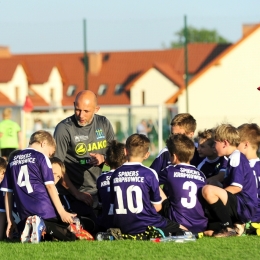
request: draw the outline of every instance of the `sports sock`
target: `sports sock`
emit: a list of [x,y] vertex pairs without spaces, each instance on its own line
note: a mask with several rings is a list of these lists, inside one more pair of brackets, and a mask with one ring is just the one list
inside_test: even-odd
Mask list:
[[224,227],[233,227],[232,221],[226,206],[223,203],[219,198],[218,201],[212,204],[209,204],[210,207],[217,217],[221,223]]

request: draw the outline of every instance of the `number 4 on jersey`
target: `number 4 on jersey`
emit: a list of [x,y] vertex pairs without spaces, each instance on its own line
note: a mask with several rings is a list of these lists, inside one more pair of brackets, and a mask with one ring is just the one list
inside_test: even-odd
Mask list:
[[[32,187],[30,183],[28,169],[27,165],[23,165],[23,167],[22,165],[18,176],[17,183],[20,187],[24,187],[24,185],[27,189],[27,192],[30,193],[34,192],[33,191]],[[24,181],[23,179],[24,176]]]

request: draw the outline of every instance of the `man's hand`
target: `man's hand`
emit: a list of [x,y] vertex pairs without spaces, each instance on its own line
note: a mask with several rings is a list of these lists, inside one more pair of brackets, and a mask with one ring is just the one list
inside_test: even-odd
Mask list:
[[81,201],[90,206],[94,205],[93,204],[93,199],[91,195],[92,194],[90,194],[86,192],[77,192],[76,196],[75,194],[76,199]]
[[9,222],[9,220],[7,226],[6,230],[6,234],[7,238],[12,239],[13,237],[13,233],[15,230],[18,234],[18,230],[16,225],[15,222]]
[[65,223],[73,223],[73,218],[78,214],[66,212],[65,209],[60,215],[61,220]]
[[105,160],[104,155],[96,153],[90,153],[91,158],[91,162],[89,162],[95,166],[97,166],[105,162]]

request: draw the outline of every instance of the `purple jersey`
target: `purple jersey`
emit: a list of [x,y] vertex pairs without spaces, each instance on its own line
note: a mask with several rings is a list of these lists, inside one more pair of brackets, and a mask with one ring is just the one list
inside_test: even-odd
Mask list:
[[201,191],[203,186],[205,185],[206,179],[205,175],[194,166],[185,163],[181,163],[176,165],[171,165],[161,172],[168,187],[170,205],[169,214],[169,218],[174,221],[181,224],[193,232],[201,232],[205,230],[207,225],[208,220],[205,216],[204,211],[204,201],[202,197]]
[[256,213],[255,214],[251,220],[253,222],[260,222],[260,159],[259,158],[248,160],[251,167],[253,170],[254,175],[256,179],[257,188],[258,196],[258,205],[256,209]]
[[209,160],[207,157],[198,165],[197,169],[201,171],[205,174],[206,178],[209,178],[216,175],[221,171],[225,171],[227,166],[228,158],[224,156],[220,156],[222,157],[217,157],[217,158],[213,160]]
[[167,220],[157,213],[153,205],[151,204],[161,204],[161,199],[159,189],[159,185],[157,173],[154,170],[147,167],[140,163],[132,162],[127,162],[115,170],[110,179],[111,191],[111,203],[114,207],[114,226],[115,226],[121,229],[122,233],[129,234],[138,234],[144,232],[148,226],[154,226],[158,228],[166,227],[167,223]]
[[7,192],[13,192],[18,212],[22,220],[23,220],[32,215],[38,215],[44,219],[55,218],[57,215],[46,188],[45,185],[54,184],[54,179],[50,160],[43,154],[33,149],[28,148],[20,152],[12,158],[8,165],[4,179],[1,186],[1,190]]
[[249,164],[249,162],[245,155],[241,153],[236,149],[229,157],[228,161],[228,165],[226,171],[224,181],[224,185],[223,183],[224,188],[228,186],[236,186],[242,189],[239,193],[235,194],[237,198],[237,212],[239,217],[242,222],[246,222],[250,221],[253,217],[255,213],[257,206],[258,202],[257,197],[257,193],[256,180],[252,169]]
[[102,172],[102,174],[98,177],[97,181],[97,185],[99,201],[102,205],[102,215],[98,216],[97,218],[98,224],[106,229],[112,228],[113,226],[113,216],[114,218],[113,212],[109,212],[110,206],[110,180],[111,176],[114,171],[115,170],[112,170],[108,172]]

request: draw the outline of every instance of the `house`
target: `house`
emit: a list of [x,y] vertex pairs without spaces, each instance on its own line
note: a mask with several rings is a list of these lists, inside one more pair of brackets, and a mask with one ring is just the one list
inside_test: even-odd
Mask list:
[[[73,104],[76,93],[86,88],[85,79],[87,80],[88,88],[97,94],[99,104],[101,108],[100,113],[106,115],[113,124],[116,132],[122,131],[128,134],[135,131],[135,127],[142,118],[151,119],[155,122],[159,121],[159,128],[162,128],[161,120],[167,125],[169,120],[177,111],[175,104],[181,94],[184,90],[184,52],[183,48],[166,50],[88,53],[88,74],[84,74],[84,53],[38,54],[11,54],[8,48],[0,48],[0,105],[5,106],[21,107],[27,94],[32,101],[34,106],[33,112],[27,115],[24,123],[29,131],[33,131],[33,121],[40,117],[48,128],[53,128],[60,120],[72,114]],[[227,49],[230,45],[222,45],[202,43],[200,44],[189,44],[188,49],[189,57],[188,62],[189,78],[195,77],[214,58]]]
[[[223,123],[230,123],[236,126],[246,123],[256,123],[260,126],[260,94],[257,89],[260,84],[260,24],[255,25],[244,26],[243,37],[236,43],[230,46],[208,64],[190,80],[188,90],[188,102],[189,112],[197,119],[197,130],[214,127],[218,124]],[[178,97],[177,105],[179,112],[186,112],[186,94],[184,89]],[[174,95],[169,99],[169,103],[173,103],[176,98]]]

